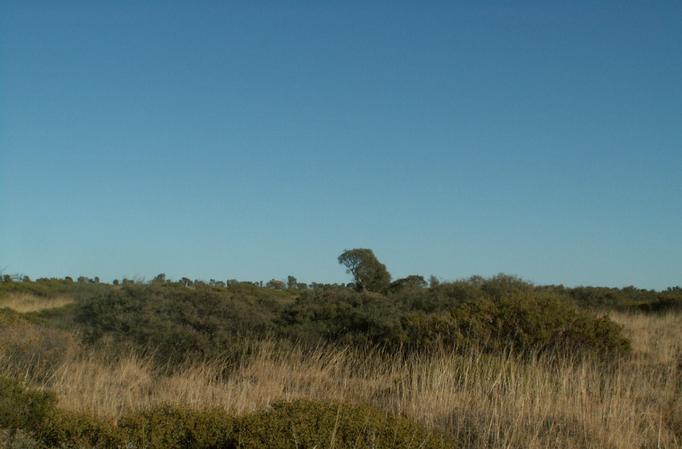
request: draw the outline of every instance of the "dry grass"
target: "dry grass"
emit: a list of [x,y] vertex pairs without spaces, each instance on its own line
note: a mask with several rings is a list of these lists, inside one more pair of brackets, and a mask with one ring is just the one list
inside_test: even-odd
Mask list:
[[15,293],[4,296],[0,299],[0,308],[5,307],[20,313],[38,312],[39,311],[63,307],[72,303],[73,303],[73,298],[66,296],[59,296],[47,298],[37,296],[29,294],[17,294]]
[[61,407],[115,419],[127,410],[147,408],[155,404],[168,403],[194,407],[219,407],[236,414],[262,408],[276,400],[298,398],[330,399],[372,404],[390,412],[405,414],[433,428],[441,429],[453,435],[468,448],[616,448],[620,449],[661,448],[678,449],[682,447],[682,421],[680,385],[682,381],[682,355],[679,338],[682,333],[682,315],[653,316],[620,314],[613,317],[624,325],[633,338],[635,353],[631,358],[607,365],[599,361],[546,357],[523,360],[511,355],[492,356],[473,351],[463,355],[443,352],[424,358],[396,359],[377,352],[362,352],[324,347],[310,353],[298,349],[280,350],[271,342],[262,342],[250,358],[233,367],[217,362],[188,366],[171,375],[157,374],[150,361],[131,356],[108,362],[94,353],[71,358],[58,367],[43,385],[56,391]]

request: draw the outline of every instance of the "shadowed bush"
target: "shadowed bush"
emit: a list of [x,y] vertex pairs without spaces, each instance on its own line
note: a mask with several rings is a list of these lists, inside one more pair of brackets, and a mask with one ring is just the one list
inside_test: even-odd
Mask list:
[[12,430],[22,429],[25,430],[32,430],[40,427],[46,416],[53,411],[55,402],[55,396],[49,393],[27,389],[18,382],[0,376],[0,428],[4,428]]
[[276,304],[272,299],[256,294],[233,295],[224,289],[220,292],[210,288],[191,289],[176,285],[131,285],[79,302],[74,316],[87,342],[93,343],[105,336],[118,344],[139,350],[152,351],[160,361],[175,361],[189,358],[202,359],[224,355],[243,335],[265,335],[270,333]]

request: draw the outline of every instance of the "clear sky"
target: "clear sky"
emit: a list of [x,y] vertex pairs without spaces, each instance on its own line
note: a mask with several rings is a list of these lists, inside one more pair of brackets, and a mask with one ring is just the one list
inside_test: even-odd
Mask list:
[[162,272],[171,277],[266,280],[291,274],[304,281],[345,281],[350,279],[335,259],[344,248],[371,247],[395,277],[414,273],[451,279],[502,272],[516,274],[534,282],[659,288],[682,284],[682,2],[340,2],[4,1],[0,7],[0,269],[32,276],[146,277]]

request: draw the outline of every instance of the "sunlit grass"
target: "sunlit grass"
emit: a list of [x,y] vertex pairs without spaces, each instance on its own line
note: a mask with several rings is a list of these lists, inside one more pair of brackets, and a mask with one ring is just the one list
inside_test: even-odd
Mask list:
[[[250,356],[235,366],[219,361],[189,364],[172,372],[157,369],[151,359],[131,355],[112,359],[96,353],[82,352],[67,359],[36,384],[56,392],[61,407],[115,420],[127,411],[146,409],[159,404],[172,404],[199,409],[217,407],[237,415],[268,407],[273,401],[301,398],[371,404],[388,412],[406,415],[433,429],[445,431],[469,448],[656,448],[681,448],[682,412],[682,354],[680,345],[682,315],[613,314],[613,318],[624,326],[633,341],[634,355],[607,365],[598,359],[546,356],[523,358],[510,354],[492,355],[472,350],[464,353],[442,351],[429,356],[404,358],[389,356],[378,351],[362,351],[331,347],[308,351],[298,348],[283,349],[273,342],[257,342]],[[3,359],[0,366],[11,364],[12,360]]]
[[24,313],[37,312],[45,310],[63,307],[73,303],[73,298],[66,296],[59,296],[46,298],[24,293],[18,294],[15,293],[0,297],[0,308],[6,307],[20,313]]

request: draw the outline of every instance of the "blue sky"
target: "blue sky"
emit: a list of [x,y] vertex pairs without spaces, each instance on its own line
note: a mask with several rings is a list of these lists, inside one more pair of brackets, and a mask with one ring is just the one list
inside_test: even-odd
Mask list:
[[24,2],[7,2],[0,7],[0,268],[33,276],[147,277],[164,272],[170,277],[267,280],[292,274],[305,281],[344,281],[349,279],[335,257],[347,247],[371,247],[395,277],[416,273],[451,279],[502,272],[516,274],[534,282],[662,288],[682,283],[682,4],[678,2],[262,2]]

